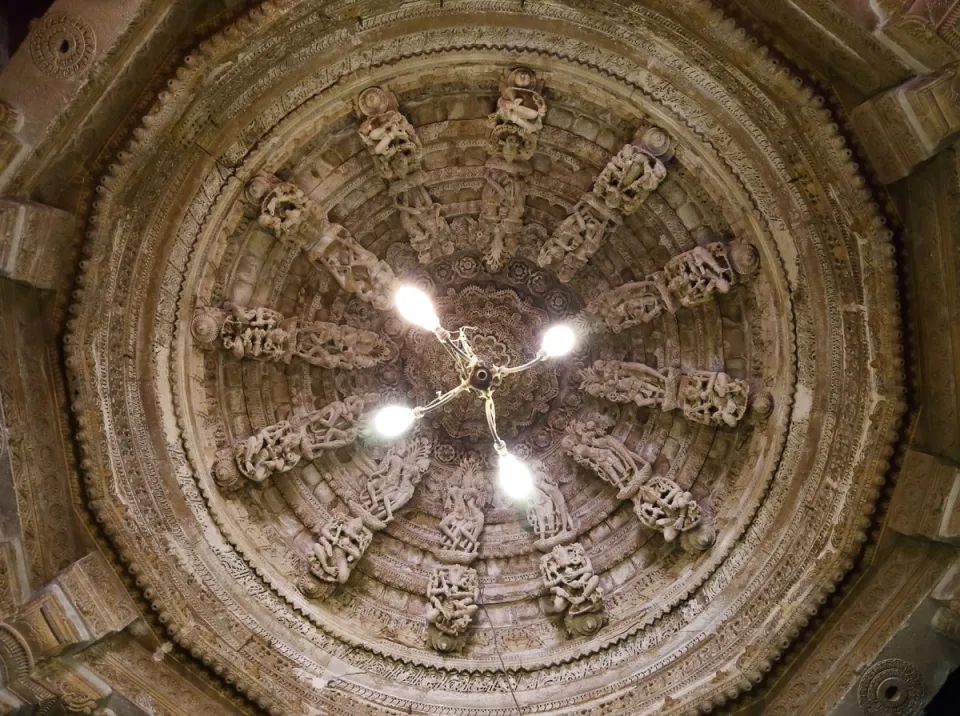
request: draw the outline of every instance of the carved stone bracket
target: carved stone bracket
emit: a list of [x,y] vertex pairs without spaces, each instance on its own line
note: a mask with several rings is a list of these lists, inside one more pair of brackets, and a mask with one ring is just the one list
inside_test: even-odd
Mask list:
[[725,373],[708,371],[694,371],[681,376],[673,369],[658,370],[641,363],[616,361],[596,361],[592,366],[581,371],[581,389],[593,396],[618,403],[633,403],[641,407],[657,407],[665,411],[681,408],[685,417],[694,422],[706,425],[735,427],[744,416],[748,405],[749,389],[744,381],[732,378]]
[[593,635],[603,627],[607,620],[603,603],[603,592],[599,585],[599,576],[595,574],[590,560],[581,544],[576,542],[568,545],[558,545],[540,558],[540,570],[544,583],[551,595],[553,611],[563,614],[564,623],[568,636],[572,637]]
[[197,310],[191,326],[193,336],[202,345],[213,345],[219,340],[221,347],[241,359],[251,359],[289,363],[295,357],[322,368],[349,370],[367,368],[396,359],[397,347],[374,332],[326,322],[303,321],[296,317],[287,318],[278,312],[263,307],[247,308],[234,306],[227,308],[206,308]]
[[669,478],[655,477],[642,487],[634,498],[634,511],[641,523],[645,526],[661,533],[667,542],[672,542],[679,536],[685,550],[691,552],[702,551],[714,543],[715,536],[713,528],[704,518],[701,508],[693,499],[690,493],[685,491]]
[[[59,209],[34,202],[0,198],[0,275],[44,289],[55,289],[63,274],[62,267],[63,259],[69,255],[76,221],[73,214]],[[3,133],[0,127],[0,156],[3,150]],[[4,113],[0,103],[0,122]],[[2,155],[0,157],[0,171],[2,171]]]
[[502,75],[496,112],[489,117],[493,123],[489,145],[490,158],[486,161],[477,236],[477,242],[483,254],[483,262],[491,273],[499,272],[517,252],[519,239],[523,228],[526,194],[526,178],[533,172],[529,161],[535,153],[547,106],[542,94],[543,84],[529,68],[516,68]]
[[362,121],[358,131],[364,145],[373,158],[377,172],[387,182],[402,224],[421,263],[428,264],[440,256],[452,253],[455,249],[450,228],[441,213],[441,207],[433,199],[423,184],[425,177],[421,169],[422,144],[413,126],[399,111],[399,104],[394,94],[385,88],[371,86],[360,94],[356,102],[357,112]]
[[617,333],[639,324],[651,322],[665,311],[675,313],[682,307],[689,308],[712,301],[717,293],[727,293],[737,282],[737,276],[744,276],[754,273],[759,266],[758,253],[752,245],[737,242],[727,245],[718,241],[704,246],[698,246],[669,260],[662,270],[652,274],[644,280],[628,283],[610,290],[592,299],[577,318],[578,325],[585,333],[605,330]]
[[432,572],[427,592],[428,603],[426,614],[428,625],[428,639],[431,646],[441,653],[457,652],[462,649],[466,640],[466,632],[478,607],[478,583],[477,572],[473,568],[457,564],[437,566]]
[[665,180],[667,172],[664,162],[672,156],[675,143],[665,131],[658,127],[646,125],[637,130],[632,141],[621,148],[595,180],[591,191],[584,194],[571,213],[559,226],[544,244],[538,257],[539,266],[553,269],[562,282],[570,281],[622,222],[622,216],[634,213],[652,192]]
[[390,307],[396,278],[388,264],[358,244],[344,227],[330,222],[317,205],[313,202],[297,187],[271,176],[262,174],[255,177],[248,183],[246,193],[249,200],[259,207],[258,222],[278,239],[291,246],[306,252],[308,260],[315,266],[321,266],[327,270],[342,288],[382,310]]
[[482,463],[477,459],[470,457],[464,459],[447,486],[444,502],[444,514],[439,524],[442,548],[437,555],[441,562],[448,563],[469,564],[476,558],[479,548],[479,539],[485,523],[484,509],[491,498],[489,482],[484,472]]
[[576,538],[577,524],[576,520],[569,510],[564,496],[556,480],[546,469],[542,462],[536,461],[531,466],[535,479],[536,492],[532,501],[527,510],[527,519],[539,538],[536,543],[537,548],[545,552],[560,544],[572,541]]
[[361,419],[364,410],[379,400],[375,394],[353,396],[330,404],[293,421],[282,421],[266,427],[222,452],[214,468],[215,481],[224,490],[238,489],[245,483],[244,479],[260,483],[279,473],[291,470],[303,460],[313,460],[326,450],[335,450],[353,443],[359,437],[364,425]]
[[[313,546],[309,558],[309,573],[320,582],[342,584],[346,583],[353,568],[363,555],[371,543],[373,533],[363,525],[362,519],[356,517],[348,518],[335,517],[321,527],[316,542]],[[308,589],[303,589],[308,596],[316,596],[310,594]]]

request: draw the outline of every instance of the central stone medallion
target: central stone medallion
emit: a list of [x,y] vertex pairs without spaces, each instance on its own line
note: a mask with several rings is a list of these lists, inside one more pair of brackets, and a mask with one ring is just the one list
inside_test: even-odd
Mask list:
[[[535,355],[543,332],[550,326],[550,319],[546,311],[521,298],[515,291],[487,286],[470,285],[459,289],[449,289],[435,300],[437,312],[444,327],[455,329],[461,326],[476,326],[470,333],[471,344],[487,365],[520,365]],[[549,402],[560,393],[556,363],[542,363],[525,372],[507,377],[496,395],[498,428],[504,436],[516,436],[519,429],[531,424],[537,415],[549,411]],[[433,399],[439,390],[444,391],[456,386],[461,380],[445,348],[430,334],[420,331],[408,333],[404,372],[411,386],[410,397],[422,405]],[[490,439],[483,404],[471,394],[465,394],[425,418],[441,428],[452,438]]]

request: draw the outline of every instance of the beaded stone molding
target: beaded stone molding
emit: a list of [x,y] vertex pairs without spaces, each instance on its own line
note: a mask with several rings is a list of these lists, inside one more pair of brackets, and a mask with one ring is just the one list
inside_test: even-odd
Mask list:
[[[270,0],[191,51],[102,179],[92,214],[67,339],[67,359],[89,506],[169,636],[268,713],[513,714],[519,704],[537,713],[706,713],[758,685],[859,555],[894,447],[904,406],[900,326],[891,235],[823,99],[732,21],[701,0],[652,0],[641,7],[602,2],[350,2],[320,3]],[[474,346],[493,361],[518,363],[535,353],[542,328],[559,319],[578,327],[582,341],[571,358],[530,371],[502,396],[504,433],[518,456],[536,466],[538,498],[519,507],[498,493],[482,416],[454,402],[403,441],[380,443],[366,430],[367,415],[383,401],[425,402],[451,378],[426,341],[390,308],[390,291],[403,280],[431,293],[443,321],[480,326]]]

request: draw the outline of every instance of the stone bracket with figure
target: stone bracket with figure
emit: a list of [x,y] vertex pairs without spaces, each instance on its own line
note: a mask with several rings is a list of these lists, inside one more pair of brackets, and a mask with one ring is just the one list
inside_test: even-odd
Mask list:
[[336,450],[354,443],[365,428],[364,412],[380,400],[376,394],[353,395],[291,420],[283,420],[259,430],[254,434],[221,451],[213,469],[214,479],[221,490],[232,491],[250,483],[263,483],[274,475],[292,470],[304,460],[313,460],[325,451]]
[[656,407],[666,412],[680,408],[687,419],[702,425],[736,427],[745,415],[749,400],[749,387],[745,381],[733,378],[722,372],[696,370],[681,374],[674,368],[656,369],[642,363],[600,360],[580,372],[581,383],[580,389],[595,397],[623,404],[633,403],[640,407]]
[[477,240],[486,268],[492,273],[499,272],[516,253],[522,231],[526,197],[526,184],[532,171],[530,161],[535,152],[547,107],[542,94],[544,84],[531,69],[521,67],[506,71],[502,74],[496,110],[490,117],[493,124],[488,147],[489,156],[484,167],[484,179],[477,228]]
[[675,141],[661,128],[645,124],[637,130],[632,140],[621,148],[596,178],[590,191],[584,193],[571,212],[542,246],[537,260],[540,266],[553,270],[561,281],[569,283],[603,244],[620,226],[624,217],[636,212],[651,193],[657,189],[667,176],[665,164],[673,155]]
[[349,370],[369,368],[396,359],[398,350],[395,344],[374,332],[349,326],[319,321],[306,321],[298,317],[287,317],[277,311],[262,307],[231,306],[198,308],[191,324],[192,335],[200,346],[205,347],[217,345],[237,358],[288,363],[294,358],[322,368]]
[[634,506],[634,512],[645,527],[660,532],[668,543],[681,536],[680,543],[685,551],[693,553],[708,549],[714,542],[715,534],[713,525],[689,493],[683,490],[671,480],[653,476],[651,464],[626,447],[622,441],[609,434],[610,422],[602,420],[576,420],[569,426],[561,444],[564,451],[577,463],[591,470],[603,480],[618,488],[617,498],[621,500],[632,499]]
[[399,110],[397,98],[390,90],[380,87],[370,87],[361,92],[356,101],[356,110],[361,122],[358,132],[365,147],[372,157],[377,173],[388,183],[388,191],[398,212],[399,219],[421,263],[429,264],[441,256],[451,254],[455,248],[451,231],[446,219],[441,215],[441,206],[431,197],[424,184],[426,176],[422,169],[422,143],[414,128]]
[[607,617],[604,611],[603,592],[599,584],[599,576],[594,571],[590,560],[581,542],[553,546],[551,551],[541,557],[539,567],[543,581],[550,594],[553,612],[563,615],[564,627],[569,637],[592,636],[606,624]]
[[476,585],[476,572],[468,566],[475,560],[479,552],[479,541],[485,522],[484,510],[491,498],[490,485],[481,461],[474,457],[467,457],[461,463],[446,486],[442,518],[439,524],[441,547],[436,556],[442,564],[434,569],[428,590],[428,641],[433,648],[443,653],[459,651],[465,645],[467,629],[475,609],[476,587],[471,589],[470,584]]
[[607,291],[589,301],[575,321],[585,333],[607,331],[618,333],[634,326],[651,322],[665,312],[676,313],[681,307],[690,308],[715,300],[716,294],[725,294],[744,277],[754,273],[759,265],[758,253],[752,245],[741,242],[714,242],[679,254],[668,261],[662,270],[653,273],[643,280],[627,283]]
[[348,230],[341,225],[330,222],[326,214],[297,186],[266,174],[257,174],[246,185],[246,198],[257,207],[259,224],[285,245],[305,252],[310,263],[316,267],[327,270],[344,291],[356,294],[359,298],[382,310],[390,307],[397,280],[389,265],[355,241]]

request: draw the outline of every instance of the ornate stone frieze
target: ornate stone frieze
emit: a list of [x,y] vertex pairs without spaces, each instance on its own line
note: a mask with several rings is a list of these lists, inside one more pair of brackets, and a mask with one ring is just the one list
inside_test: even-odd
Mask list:
[[225,490],[239,489],[244,483],[243,478],[256,483],[262,483],[273,475],[291,470],[303,460],[313,460],[325,451],[338,449],[351,444],[358,438],[364,426],[361,414],[379,399],[374,395],[357,395],[333,402],[323,408],[293,420],[285,420],[266,427],[222,453],[214,467],[216,483]]
[[617,499],[624,500],[632,498],[644,483],[651,478],[651,465],[632,452],[620,441],[608,434],[609,424],[605,421],[597,420],[576,420],[570,424],[561,443],[563,450],[574,459],[576,463],[588,468],[602,479],[618,489]]
[[592,191],[609,208],[627,216],[636,212],[650,194],[657,189],[666,177],[667,171],[664,163],[672,154],[674,142],[665,131],[658,127],[647,126],[639,128],[632,141],[624,146],[608,163],[594,183]]
[[569,282],[594,254],[612,232],[616,231],[622,222],[618,213],[610,209],[591,193],[583,195],[569,216],[565,219],[542,247],[537,260],[539,265],[553,270],[561,281]]
[[599,585],[599,576],[595,574],[590,560],[581,544],[575,542],[567,545],[558,545],[540,558],[540,571],[545,585],[551,595],[553,611],[563,615],[563,621],[567,634],[572,637],[591,636],[601,629],[606,622],[603,600],[603,592]]
[[689,420],[706,425],[735,427],[744,416],[748,405],[749,388],[744,381],[731,378],[724,372],[695,371],[684,376],[680,394],[680,400],[684,416]]
[[191,327],[194,338],[202,345],[211,345],[219,339],[221,347],[239,359],[254,359],[288,363],[295,357],[307,363],[324,368],[350,370],[368,368],[396,359],[397,346],[375,333],[348,325],[317,321],[304,321],[296,317],[287,318],[277,311],[261,307],[249,308],[234,306],[229,308],[207,308],[196,311]]
[[484,510],[490,499],[490,488],[489,479],[484,473],[484,466],[476,457],[466,457],[451,478],[446,490],[443,505],[443,516],[439,524],[441,536],[441,548],[437,555],[440,560],[446,563],[469,564],[475,559],[478,553],[480,535],[483,530],[485,519]]
[[532,171],[530,161],[535,153],[546,110],[546,103],[542,95],[543,83],[529,68],[518,68],[502,73],[496,111],[490,118],[493,123],[489,145],[490,157],[486,161],[477,232],[477,241],[483,254],[484,263],[490,272],[499,272],[517,252],[519,239],[522,231],[526,197],[526,184]]
[[431,647],[442,653],[458,652],[463,648],[467,631],[478,607],[477,602],[479,591],[476,569],[458,564],[436,566],[433,570],[427,590],[428,603],[426,617],[429,625],[428,636]]

